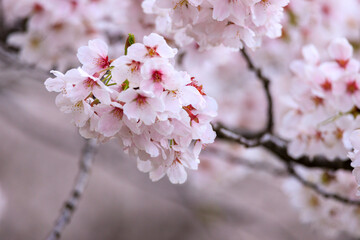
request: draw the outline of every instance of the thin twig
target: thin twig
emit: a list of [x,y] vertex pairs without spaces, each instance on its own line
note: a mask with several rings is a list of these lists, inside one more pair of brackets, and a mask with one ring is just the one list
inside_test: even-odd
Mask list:
[[97,149],[97,144],[95,139],[86,140],[85,145],[82,151],[82,155],[80,161],[79,171],[74,187],[70,196],[65,202],[60,214],[55,224],[55,225],[46,239],[47,240],[55,240],[60,239],[63,231],[66,226],[71,220],[73,214],[86,187],[89,180],[90,173],[95,154]]
[[257,78],[261,81],[265,91],[268,106],[267,113],[267,123],[265,129],[258,134],[262,135],[266,133],[272,133],[273,131],[273,124],[274,126],[273,119],[273,103],[271,94],[270,89],[270,80],[268,77],[264,76],[261,69],[257,67],[256,67],[244,48],[242,48],[241,51],[242,55],[247,63],[248,64],[248,68],[256,74]]
[[291,163],[287,164],[288,173],[290,174],[305,186],[313,190],[317,193],[325,198],[330,199],[332,199],[341,202],[345,204],[354,205],[360,205],[360,200],[355,200],[344,197],[336,193],[331,193],[326,191],[313,182],[308,181],[296,172]]

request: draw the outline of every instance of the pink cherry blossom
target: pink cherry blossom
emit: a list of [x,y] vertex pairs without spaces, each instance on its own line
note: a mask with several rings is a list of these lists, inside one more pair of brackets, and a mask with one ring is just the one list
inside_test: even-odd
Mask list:
[[[215,100],[205,94],[203,87],[199,84],[185,72],[175,70],[172,59],[178,51],[168,46],[164,38],[157,34],[153,34],[144,37],[144,44],[136,43],[129,47],[126,56],[121,56],[110,63],[108,59],[107,46],[99,40],[89,41],[89,45],[79,49],[78,53],[79,59],[83,66],[77,69],[71,69],[65,74],[54,71],[55,78],[49,78],[45,83],[48,90],[59,92],[56,102],[61,111],[72,114],[75,125],[79,127],[80,134],[87,138],[95,138],[102,142],[106,141],[112,138],[118,138],[125,152],[137,159],[139,171],[149,172],[151,180],[156,181],[166,175],[172,183],[183,183],[187,178],[186,168],[196,170],[199,163],[199,156],[202,145],[214,142],[215,134],[209,122],[217,115],[217,105]],[[105,65],[99,65],[99,59],[105,59]]]
[[110,65],[109,61],[108,52],[108,48],[106,44],[106,43],[99,39],[95,39],[97,40],[90,40],[87,46],[80,47],[78,51],[77,56],[79,60],[83,65],[83,69],[89,73],[89,74],[93,74],[101,70],[105,69]]
[[282,27],[280,21],[283,15],[283,8],[288,4],[289,0],[276,0],[262,1],[258,0],[254,1],[233,0],[229,1],[216,0],[186,1],[148,0],[144,0],[143,5],[144,11],[149,14],[154,14],[158,15],[156,22],[157,30],[165,34],[174,36],[179,45],[186,45],[193,40],[203,49],[216,46],[223,45],[233,48],[243,48],[242,41],[249,47],[254,49],[260,46],[263,37],[276,38],[280,36]]
[[125,103],[123,107],[125,114],[131,119],[144,122],[145,125],[150,125],[154,123],[158,112],[163,112],[165,108],[163,102],[159,99],[155,97],[152,93],[139,90],[129,89],[125,91],[122,91],[117,100]]

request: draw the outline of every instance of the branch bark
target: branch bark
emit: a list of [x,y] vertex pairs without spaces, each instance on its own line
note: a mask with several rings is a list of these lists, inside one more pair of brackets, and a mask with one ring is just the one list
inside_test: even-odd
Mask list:
[[67,225],[70,221],[75,211],[81,197],[88,183],[91,169],[92,165],[96,152],[97,148],[97,144],[95,139],[86,140],[85,146],[82,151],[82,155],[80,161],[79,171],[74,187],[70,196],[65,202],[63,207],[57,220],[53,228],[46,239],[47,240],[55,240],[60,239],[63,231]]

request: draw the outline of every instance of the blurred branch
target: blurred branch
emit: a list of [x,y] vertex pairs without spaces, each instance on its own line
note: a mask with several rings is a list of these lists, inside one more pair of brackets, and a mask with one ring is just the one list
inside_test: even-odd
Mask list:
[[[230,153],[222,150],[220,155],[225,157],[228,162],[235,164],[239,164],[252,170],[254,170],[268,173],[276,176],[285,177],[290,175],[296,179],[300,182],[306,187],[311,189],[323,197],[329,199],[335,200],[345,204],[352,205],[360,205],[360,200],[355,200],[347,198],[335,193],[331,193],[324,190],[320,186],[313,182],[308,181],[298,174],[291,163],[286,163],[286,169],[278,168],[274,167],[273,165],[266,162],[252,162],[248,160],[235,156]],[[206,151],[208,151],[212,154],[216,154],[220,152],[217,148],[206,148]]]
[[319,187],[316,183],[308,181],[296,172],[291,163],[288,163],[287,166],[288,171],[291,175],[305,186],[311,189],[317,193],[325,198],[330,199],[332,199],[341,202],[345,204],[354,205],[359,205],[360,207],[360,200],[355,200],[347,198],[335,193],[330,193]]
[[270,89],[270,79],[263,75],[262,70],[254,65],[253,61],[251,59],[247,53],[245,49],[245,47],[244,46],[241,50],[242,55],[247,63],[249,70],[253,71],[261,82],[265,91],[268,106],[267,111],[267,123],[264,130],[256,135],[261,136],[267,133],[272,133],[273,131],[273,124],[274,126],[273,117],[273,103],[271,94]]
[[255,147],[260,146],[266,149],[273,154],[278,157],[279,160],[285,163],[292,163],[302,165],[311,168],[318,168],[330,170],[337,170],[341,169],[343,170],[352,171],[351,163],[351,159],[343,159],[337,158],[330,160],[323,156],[316,156],[312,158],[305,156],[299,158],[295,158],[289,155],[287,149],[287,142],[280,138],[272,134],[268,133],[259,138],[254,139],[250,139],[243,136],[235,131],[230,129],[219,123],[215,123],[213,126],[214,130],[217,134],[217,138],[226,141],[238,143],[243,145],[246,147]]
[[95,139],[86,140],[85,146],[82,151],[82,155],[80,161],[79,171],[74,187],[70,196],[66,201],[56,222],[55,225],[46,239],[49,240],[53,240],[60,239],[63,231],[66,226],[71,220],[72,216],[87,185],[89,180],[92,165],[95,155],[97,148],[97,144]]
[[[336,193],[328,193],[315,183],[308,181],[298,174],[292,165],[297,164],[311,168],[318,167],[316,168],[335,170],[341,169],[346,170],[352,170],[350,164],[350,160],[345,161],[340,159],[330,161],[323,157],[319,156],[312,159],[304,157],[297,159],[293,159],[287,154],[286,149],[283,145],[281,146],[275,144],[274,137],[264,137],[258,141],[260,147],[262,146],[273,152],[277,149],[277,152],[280,148],[283,156],[278,158],[286,165],[286,169],[277,168],[265,162],[252,162],[236,156],[224,151],[221,152],[221,156],[231,163],[239,164],[250,169],[269,173],[278,176],[284,176],[291,175],[305,186],[313,190],[324,198],[331,199],[350,205],[360,205],[360,200],[355,200],[344,197]],[[236,142],[238,142],[233,132],[226,130],[226,132],[231,132],[229,139],[233,139]],[[217,149],[208,147],[206,150],[214,154],[218,152]],[[222,126],[222,132],[225,131]]]
[[8,50],[4,44],[0,42],[0,60],[5,63],[9,65],[15,65],[20,66],[24,65],[20,63],[15,53],[8,51]]
[[227,161],[230,163],[243,166],[252,170],[260,171],[263,172],[271,174],[275,176],[287,176],[288,172],[283,168],[279,168],[274,166],[274,165],[267,162],[261,161],[263,162],[254,162],[247,159],[236,156],[233,154],[226,151],[217,149],[217,148],[212,147],[208,147],[204,150],[205,154],[208,153],[212,155],[212,157],[215,153],[219,158],[223,157]]

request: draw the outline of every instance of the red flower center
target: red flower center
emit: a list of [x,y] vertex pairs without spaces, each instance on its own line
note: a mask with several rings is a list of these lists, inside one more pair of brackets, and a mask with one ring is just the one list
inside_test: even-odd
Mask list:
[[132,62],[127,64],[127,66],[129,66],[131,70],[132,73],[139,70],[140,68],[141,63],[137,61],[133,60],[132,61]]
[[153,70],[152,76],[152,80],[157,83],[162,82],[162,79],[163,73],[157,70],[155,70],[154,72]]
[[352,94],[354,94],[358,89],[357,83],[354,81],[349,82],[347,83],[347,87],[346,89],[347,93]]
[[332,89],[332,84],[327,78],[321,85],[321,86],[323,89],[323,90],[327,91],[331,91]]
[[147,55],[151,57],[157,56],[161,56],[157,53],[157,46],[153,47],[145,46],[148,52],[148,53]]
[[138,105],[141,105],[139,106],[146,104],[147,102],[147,97],[143,96],[139,94],[138,95],[136,99],[135,99]]
[[109,65],[108,56],[104,57],[106,58],[101,57],[97,58],[96,61],[96,65],[97,65],[102,68],[104,69],[108,67]]
[[318,106],[325,104],[324,103],[324,99],[320,97],[316,96],[312,97],[312,99],[315,105]]
[[97,86],[97,82],[89,77],[85,80],[84,80],[83,84],[84,84],[86,88],[90,88],[92,89],[96,84]]
[[115,117],[121,120],[123,116],[123,110],[121,108],[115,107],[111,112]]
[[33,8],[33,12],[35,13],[39,13],[44,11],[44,7],[39,3],[34,3]]
[[340,67],[345,68],[346,68],[347,65],[349,61],[349,59],[345,60],[339,59],[340,60],[336,60],[336,61]]

